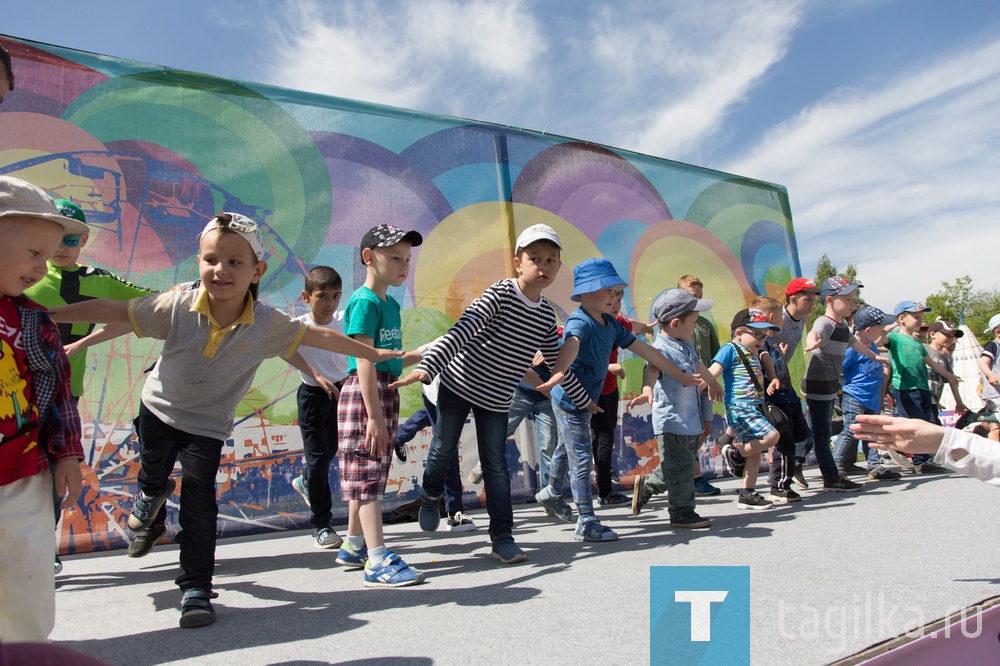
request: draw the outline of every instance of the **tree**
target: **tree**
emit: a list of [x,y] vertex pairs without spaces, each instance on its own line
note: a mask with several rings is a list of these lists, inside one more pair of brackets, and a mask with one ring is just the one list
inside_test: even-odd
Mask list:
[[992,335],[984,332],[990,318],[1000,311],[1000,292],[995,287],[988,289],[974,289],[970,275],[957,278],[953,283],[942,282],[942,289],[927,297],[926,304],[933,309],[932,320],[943,319],[955,325],[966,323],[982,344],[992,339]]
[[[851,282],[857,282],[857,266],[854,264],[849,264],[843,273],[839,272],[829,259],[828,255],[824,254],[818,261],[816,269],[816,276],[814,281],[817,286],[821,286],[826,279],[837,275],[841,275]],[[826,307],[818,297],[810,315],[809,323],[810,327],[817,318],[825,313]],[[859,305],[864,305],[864,302],[859,296],[858,301]]]

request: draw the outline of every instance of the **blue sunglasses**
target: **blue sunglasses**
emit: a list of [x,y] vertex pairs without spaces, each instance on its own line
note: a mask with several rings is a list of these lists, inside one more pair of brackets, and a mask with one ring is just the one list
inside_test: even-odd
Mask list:
[[82,238],[82,234],[78,234],[74,235],[66,235],[62,237],[62,244],[66,247],[70,248],[77,247],[80,243]]

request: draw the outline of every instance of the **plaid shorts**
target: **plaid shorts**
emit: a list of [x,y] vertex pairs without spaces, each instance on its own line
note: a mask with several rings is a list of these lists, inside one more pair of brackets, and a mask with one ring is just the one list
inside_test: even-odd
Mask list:
[[395,381],[395,377],[386,372],[377,372],[377,387],[389,437],[390,445],[385,455],[379,458],[371,455],[365,442],[368,416],[364,403],[357,373],[351,373],[343,384],[337,410],[338,430],[340,445],[339,461],[341,493],[343,501],[358,500],[383,500],[392,454],[391,443],[395,435],[398,424],[399,406],[399,394],[397,390],[387,388],[390,382]]
[[775,429],[762,413],[757,405],[745,404],[727,404],[725,408],[727,425],[745,442],[754,439],[762,439]]

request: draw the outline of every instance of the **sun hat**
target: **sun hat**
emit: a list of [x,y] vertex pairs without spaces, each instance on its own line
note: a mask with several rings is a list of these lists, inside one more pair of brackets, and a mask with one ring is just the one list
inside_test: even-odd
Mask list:
[[574,268],[574,289],[570,299],[578,303],[582,294],[590,293],[617,286],[626,286],[627,282],[619,276],[611,262],[605,259],[597,258],[591,258],[583,261]]
[[75,235],[89,233],[90,229],[82,220],[62,215],[49,195],[42,189],[26,181],[8,176],[0,176],[0,219],[18,217],[24,217],[47,220],[62,225],[65,234]]

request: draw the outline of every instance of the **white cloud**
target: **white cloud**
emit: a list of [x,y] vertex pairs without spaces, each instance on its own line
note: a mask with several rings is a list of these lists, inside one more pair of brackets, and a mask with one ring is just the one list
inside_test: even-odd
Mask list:
[[1000,167],[1000,41],[938,59],[887,82],[836,92],[771,130],[748,155],[726,166],[726,170],[782,183],[788,186],[804,273],[811,273],[819,256],[825,252],[838,267],[856,263],[866,287],[866,299],[888,306],[906,298],[922,298],[939,288],[941,282],[969,273],[980,287],[991,286],[996,280],[988,239],[994,237],[1000,190],[996,182]]

